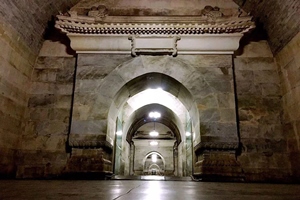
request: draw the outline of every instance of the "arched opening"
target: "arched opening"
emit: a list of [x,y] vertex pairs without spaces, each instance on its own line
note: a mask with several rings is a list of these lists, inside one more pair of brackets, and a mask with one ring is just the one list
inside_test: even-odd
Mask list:
[[[226,158],[230,163],[234,158],[234,151],[237,145],[234,96],[232,85],[232,75],[227,64],[222,62],[214,67],[211,66],[210,57],[196,56],[180,56],[176,57],[162,56],[142,56],[134,58],[123,56],[110,56],[98,55],[93,57],[101,62],[106,59],[115,61],[106,67],[97,65],[96,69],[107,71],[106,75],[100,78],[95,76],[95,80],[87,80],[80,76],[87,68],[83,65],[79,65],[75,91],[71,131],[69,139],[69,143],[73,151],[79,154],[78,158],[72,155],[71,160],[80,161],[82,157],[86,158],[85,150],[80,150],[89,148],[91,153],[97,149],[102,150],[103,155],[102,164],[104,170],[125,175],[135,175],[139,174],[134,165],[136,142],[134,137],[139,128],[148,123],[153,123],[154,119],[148,119],[149,112],[157,111],[161,106],[162,110],[161,117],[155,122],[167,126],[174,137],[172,151],[174,166],[172,176],[187,176],[193,174],[199,174],[210,173],[210,168],[205,164]],[[216,157],[210,157],[211,152],[224,152]],[[203,162],[204,158],[212,159],[212,161]],[[89,159],[93,159],[97,155],[92,154]],[[116,145],[120,151],[116,155]],[[205,63],[197,64],[203,62],[203,58],[206,58]],[[95,169],[87,165],[88,169]],[[114,164],[119,161],[118,167]],[[203,156],[206,152],[209,156]],[[218,170],[218,164],[214,169]]]
[[165,175],[165,168],[166,162],[164,158],[160,153],[156,152],[149,152],[143,159],[143,175],[157,175],[161,176]]
[[[124,85],[118,92],[114,99],[119,102],[119,107],[115,108],[116,104],[112,104],[110,111],[114,111],[118,110],[117,118],[122,120],[122,148],[115,144],[114,160],[115,172],[124,175],[144,175],[144,171],[141,154],[141,151],[153,151],[164,152],[164,156],[168,161],[164,170],[164,175],[175,176],[185,176],[192,175],[193,151],[192,140],[187,141],[186,132],[192,132],[195,138],[195,123],[199,124],[198,114],[195,110],[192,96],[184,86],[174,79],[166,75],[158,73],[148,73],[133,79]],[[160,116],[156,118],[150,116],[151,112],[157,112]],[[151,132],[156,131],[154,130],[159,129],[155,136],[151,136]],[[120,137],[117,133],[114,141],[120,141]],[[130,97],[124,95],[124,91],[129,92]],[[120,160],[124,161],[121,163],[115,162]],[[122,149],[121,155],[118,150]],[[194,125],[191,121],[195,121]],[[190,134],[189,138],[193,138]],[[115,130],[116,133],[120,130]],[[152,143],[158,143],[155,145]]]

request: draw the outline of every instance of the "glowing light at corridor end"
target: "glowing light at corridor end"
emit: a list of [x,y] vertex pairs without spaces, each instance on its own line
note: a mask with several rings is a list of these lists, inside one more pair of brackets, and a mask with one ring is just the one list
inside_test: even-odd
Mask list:
[[190,137],[191,135],[191,133],[190,132],[186,132],[186,137]]
[[156,154],[152,154],[151,158],[152,160],[152,162],[156,163],[157,161],[157,155]]
[[122,131],[118,131],[117,130],[116,135],[121,136],[123,134]]
[[156,137],[160,134],[156,131],[152,131],[148,134],[152,137]]
[[161,117],[161,114],[159,112],[153,111],[155,112],[150,112],[149,115],[150,119],[151,118],[157,119]]
[[158,144],[158,142],[156,141],[151,141],[150,144],[152,146],[157,146]]

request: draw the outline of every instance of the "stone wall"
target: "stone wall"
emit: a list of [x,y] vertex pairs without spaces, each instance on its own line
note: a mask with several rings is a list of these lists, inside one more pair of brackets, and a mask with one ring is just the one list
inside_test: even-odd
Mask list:
[[247,181],[269,181],[278,180],[276,181],[288,180],[290,176],[290,164],[286,148],[286,139],[282,133],[281,114],[282,114],[280,81],[275,62],[272,54],[266,41],[252,42],[244,48],[243,54],[238,56],[234,59],[236,82],[238,104],[239,122],[241,149],[241,155],[238,156],[238,161],[240,162]]
[[[15,32],[10,25],[3,20],[0,24],[0,46],[1,50],[0,59],[0,177],[14,177],[16,168],[15,162],[17,154],[17,150],[19,149],[19,140],[23,130],[22,125],[24,113],[27,106],[28,97],[27,93],[30,86],[30,81],[36,55],[32,51],[27,45],[25,41],[20,38],[18,32]],[[2,3],[1,2],[0,9],[1,10]]]
[[278,53],[299,31],[300,23],[299,16],[300,0],[269,0],[265,1],[259,0],[234,0],[239,6],[247,12],[254,16],[254,18],[259,24],[263,24],[264,28],[268,33],[268,38],[271,48],[274,53]]
[[20,144],[22,149],[19,153],[17,178],[24,178],[51,177],[61,175],[66,165],[67,158],[66,147],[66,142],[69,129],[70,112],[73,88],[73,78],[75,67],[75,58],[65,53],[63,47],[56,50],[61,49],[62,53],[55,52],[55,56],[48,50],[58,46],[56,43],[46,42],[39,55],[36,62],[32,77],[32,84],[29,93],[29,97],[28,108],[25,115],[25,124]]
[[58,13],[58,10],[64,10],[69,6],[74,5],[78,0],[67,1],[68,3],[59,0],[53,1],[30,1],[24,0],[20,1],[16,0],[2,0],[0,6],[0,45],[1,49],[0,62],[0,159],[0,177],[15,177],[18,153],[21,148],[20,144],[21,136],[24,131],[23,118],[28,102],[28,96],[30,85],[31,77],[35,61],[43,41],[44,32],[53,13]]
[[282,93],[283,121],[283,133],[287,141],[287,150],[289,154],[291,163],[292,171],[293,176],[295,181],[300,179],[300,170],[299,172],[300,164],[300,33],[298,33],[284,49],[277,54],[276,59],[279,73],[280,77]]
[[80,0],[70,0],[66,1],[56,0],[50,0],[52,1],[44,0],[33,1],[23,0],[2,0],[0,6],[0,20],[8,23],[10,28],[17,34],[15,41],[19,40],[24,41],[24,45],[28,47],[30,52],[32,52],[36,55],[38,54],[43,42],[43,38],[49,24],[52,19],[52,15],[60,14],[59,11],[63,12],[69,7],[71,7]]

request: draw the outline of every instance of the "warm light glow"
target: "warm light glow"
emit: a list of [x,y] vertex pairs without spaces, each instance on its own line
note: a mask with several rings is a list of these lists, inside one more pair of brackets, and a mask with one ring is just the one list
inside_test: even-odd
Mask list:
[[[141,179],[144,180],[165,180],[165,177],[163,176],[151,175],[147,175],[149,176],[141,176]],[[158,188],[158,190],[153,190],[153,192],[151,193],[146,193],[148,194],[152,194],[150,195],[154,194],[155,196],[156,192],[157,191],[161,188]],[[160,195],[158,198],[157,197],[153,198],[148,198],[150,199],[159,199]]]
[[191,133],[190,132],[186,132],[186,137],[190,137],[191,135]]
[[161,117],[161,114],[160,113],[155,111],[156,112],[151,112],[149,113],[149,117],[152,118],[157,119]]
[[151,158],[152,160],[152,162],[156,163],[157,161],[157,155],[156,154],[152,154]]
[[152,137],[156,137],[160,134],[158,132],[154,130],[155,131],[152,131],[148,134]]
[[128,99],[127,103],[128,103],[133,111],[138,109],[146,105],[153,104],[159,104],[164,106],[170,109],[180,118],[182,122],[186,122],[186,115],[187,111],[183,104],[179,101],[179,99],[170,93],[163,90],[163,89],[159,88],[157,89],[148,89],[141,92],[135,95]]
[[151,141],[150,144],[152,146],[157,146],[158,144],[158,142],[156,141]]
[[116,135],[121,136],[123,134],[122,131],[118,131],[117,130]]

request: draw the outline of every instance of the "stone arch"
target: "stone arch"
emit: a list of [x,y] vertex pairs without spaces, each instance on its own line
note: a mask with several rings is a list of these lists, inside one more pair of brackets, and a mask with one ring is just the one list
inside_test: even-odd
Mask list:
[[[108,114],[108,119],[107,136],[108,136],[107,140],[112,142],[114,137],[114,129],[113,131],[114,124],[109,122],[114,122],[118,114],[117,112],[124,104],[128,98],[150,87],[155,88],[164,85],[163,89],[178,98],[184,105],[188,111],[192,119],[195,126],[195,133],[200,136],[199,120],[199,116],[197,107],[194,101],[193,95],[186,86],[182,83],[193,73],[194,69],[193,67],[188,65],[181,61],[175,62],[170,57],[159,57],[159,58],[156,64],[146,62],[149,62],[148,58],[137,58],[124,64],[116,69],[109,77],[118,77],[118,83],[116,87],[119,91],[113,90],[109,90],[109,92],[106,96],[112,97],[115,94],[114,98],[110,99],[114,102],[110,106]],[[107,86],[115,83],[115,81],[108,81],[98,89],[100,89]],[[194,86],[190,85],[189,87],[193,92]],[[119,85],[124,85],[121,87],[117,86]],[[94,104],[97,105],[98,101]],[[151,58],[155,59],[157,58],[153,57]],[[163,68],[161,66],[163,62]]]
[[[128,98],[142,91],[148,87],[154,87],[158,85],[165,85],[164,90],[172,94],[183,103],[191,116],[194,128],[193,131],[195,133],[194,144],[200,143],[200,123],[204,122],[201,130],[210,137],[220,136],[222,132],[228,132],[230,137],[236,138],[235,117],[235,108],[234,95],[232,87],[232,72],[228,70],[231,66],[229,57],[208,56],[198,55],[187,55],[174,57],[166,56],[141,56],[133,58],[129,56],[115,55],[97,55],[95,64],[99,65],[106,60],[110,60],[109,64],[102,65],[100,70],[104,70],[108,74],[93,82],[93,88],[89,85],[81,88],[81,85],[76,83],[75,92],[81,93],[81,90],[92,90],[92,93],[88,91],[83,95],[75,96],[74,105],[84,106],[82,109],[85,113],[79,117],[75,116],[76,108],[74,110],[70,137],[72,142],[72,140],[86,141],[87,136],[81,136],[87,133],[92,136],[88,138],[92,147],[100,139],[105,138],[107,144],[113,145],[115,134],[115,122],[120,110]],[[226,119],[227,115],[230,114],[230,118]],[[227,137],[222,137],[225,142]],[[225,117],[222,119],[221,113]],[[80,65],[77,70],[80,71]]]
[[145,163],[148,157],[154,154],[156,154],[162,159],[164,168],[165,169],[166,162],[164,158],[159,152],[155,151],[150,151],[152,152],[147,153],[143,159],[143,163],[142,161],[143,165],[143,169],[145,169]]
[[[181,133],[183,133],[183,130],[182,123],[178,117],[173,111],[166,107],[158,104],[151,104],[143,107],[135,111],[130,117],[125,124],[124,133],[126,133],[126,140],[130,143],[132,139],[134,133],[143,125],[147,123],[154,122],[160,123],[163,124],[169,128],[173,132],[175,136],[177,141],[177,145],[181,143],[182,137]],[[154,110],[154,109],[158,111],[162,114],[162,117],[158,119],[154,120],[148,117],[148,112]]]

